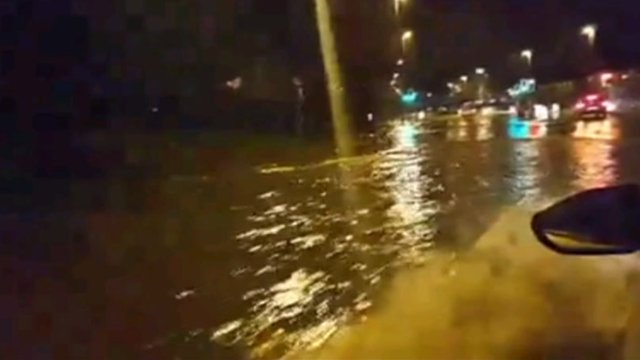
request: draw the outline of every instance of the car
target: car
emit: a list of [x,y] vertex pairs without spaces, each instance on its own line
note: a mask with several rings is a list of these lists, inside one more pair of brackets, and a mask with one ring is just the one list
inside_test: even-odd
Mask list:
[[609,113],[615,110],[615,106],[604,94],[589,94],[579,99],[575,106],[575,109],[578,116],[583,119],[605,119]]
[[478,113],[479,109],[477,105],[473,102],[464,102],[460,107],[458,111],[458,115],[463,117],[470,116],[474,116]]
[[458,114],[458,107],[454,104],[441,104],[441,105],[437,107],[436,112],[437,115],[442,115],[440,116]]

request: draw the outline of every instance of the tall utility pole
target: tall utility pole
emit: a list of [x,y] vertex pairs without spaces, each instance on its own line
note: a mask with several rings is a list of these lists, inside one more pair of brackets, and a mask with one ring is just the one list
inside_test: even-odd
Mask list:
[[321,49],[327,82],[327,88],[329,96],[335,141],[338,149],[339,156],[352,156],[354,149],[352,133],[352,122],[351,115],[348,109],[346,96],[345,85],[341,64],[338,57],[335,34],[333,26],[329,0],[315,0],[317,23],[319,32]]

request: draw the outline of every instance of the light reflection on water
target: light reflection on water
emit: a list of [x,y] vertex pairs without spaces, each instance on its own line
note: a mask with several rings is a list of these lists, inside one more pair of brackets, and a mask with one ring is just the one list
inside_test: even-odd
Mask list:
[[613,143],[619,136],[619,129],[615,128],[611,120],[610,119],[599,122],[587,122],[581,121],[576,124],[576,128],[572,135],[576,140],[572,144],[575,161],[576,184],[578,188],[585,189],[610,185],[614,183],[617,177],[616,170],[617,164],[612,154],[614,147]]
[[[286,171],[264,172],[265,179],[278,179],[279,188],[264,188],[244,212],[246,216],[238,228],[234,241],[246,254],[245,263],[239,264],[234,272],[237,284],[246,284],[243,299],[247,309],[243,315],[217,327],[212,333],[212,340],[225,345],[248,347],[255,358],[275,358],[302,349],[318,346],[338,330],[350,322],[363,317],[376,301],[387,280],[401,267],[425,264],[437,245],[463,233],[472,224],[466,219],[483,216],[481,229],[488,227],[503,206],[520,203],[535,203],[550,196],[544,185],[556,176],[554,185],[568,193],[576,188],[605,184],[615,181],[616,160],[611,156],[613,144],[601,136],[596,139],[584,139],[591,125],[579,126],[570,138],[555,132],[544,123],[497,122],[488,118],[451,122],[447,127],[435,129],[417,122],[396,121],[382,129],[382,142],[388,146],[376,145],[376,151],[346,159],[321,160],[302,166],[285,166]],[[569,177],[547,166],[549,161],[564,162],[559,168],[570,169]],[[570,157],[553,156],[562,152],[568,141],[572,152]],[[357,202],[345,195],[345,189],[357,194]],[[473,239],[481,233],[468,232]],[[607,125],[599,133],[606,133]]]
[[542,175],[540,169],[540,144],[536,142],[526,141],[518,141],[513,144],[512,157],[513,170],[509,180],[514,196],[514,200],[520,203],[528,203],[538,198],[541,190],[539,186],[540,179]]

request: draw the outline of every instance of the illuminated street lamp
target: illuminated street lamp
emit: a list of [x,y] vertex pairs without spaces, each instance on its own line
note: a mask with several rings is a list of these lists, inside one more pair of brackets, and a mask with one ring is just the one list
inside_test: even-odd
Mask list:
[[521,52],[521,57],[527,60],[527,63],[529,67],[531,66],[532,62],[533,55],[533,51],[530,49],[526,49]]
[[407,41],[411,40],[413,36],[413,32],[410,30],[406,30],[402,35],[402,41]]
[[468,76],[464,75],[460,77],[460,80],[463,82],[467,82],[468,80]]
[[398,59],[397,61],[397,65],[400,66],[404,65],[404,59],[400,58],[402,59]]
[[413,36],[413,31],[409,30],[405,30],[407,31],[404,31],[401,37],[403,54],[405,52],[406,52],[408,45],[408,43],[412,40]]
[[590,45],[592,46],[594,45],[597,34],[597,25],[593,24],[589,24],[584,26],[581,28],[580,34],[584,36],[588,39]]
[[479,75],[484,75],[486,74],[486,70],[483,68],[476,68],[475,71],[476,74]]

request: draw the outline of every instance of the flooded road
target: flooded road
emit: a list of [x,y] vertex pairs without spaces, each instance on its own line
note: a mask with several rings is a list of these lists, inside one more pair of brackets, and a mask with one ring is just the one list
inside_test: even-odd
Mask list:
[[[632,116],[589,122],[568,121],[544,123],[502,118],[435,120],[397,119],[360,138],[357,155],[337,159],[331,143],[202,135],[132,137],[124,141],[128,159],[160,168],[152,174],[95,180],[43,181],[38,188],[65,188],[45,211],[26,205],[24,211],[2,215],[2,236],[13,244],[13,253],[3,256],[3,308],[11,324],[9,354],[25,357],[146,359],[279,358],[317,347],[360,322],[389,325],[383,318],[411,320],[420,325],[440,307],[417,301],[409,304],[430,310],[400,315],[388,309],[403,307],[398,295],[421,285],[416,276],[397,285],[402,275],[422,268],[421,279],[429,275],[434,263],[445,269],[448,260],[477,250],[479,239],[504,218],[506,211],[520,211],[512,218],[526,234],[526,212],[581,189],[640,180],[640,126]],[[369,358],[374,356],[426,357],[453,353],[398,352],[400,341],[385,350],[355,346],[351,340],[342,345],[331,345],[321,358]],[[511,283],[528,287],[526,278],[519,272]],[[440,306],[457,292],[443,288]],[[446,329],[421,327],[421,336],[430,331],[452,334]],[[474,267],[460,270],[460,274],[474,274]],[[572,294],[590,290],[585,284]],[[539,309],[538,304],[527,304],[522,308]],[[371,341],[384,344],[378,333]],[[363,331],[360,340],[373,332]]]

